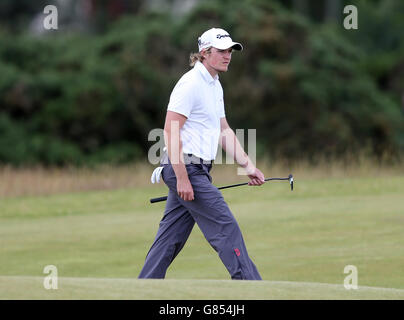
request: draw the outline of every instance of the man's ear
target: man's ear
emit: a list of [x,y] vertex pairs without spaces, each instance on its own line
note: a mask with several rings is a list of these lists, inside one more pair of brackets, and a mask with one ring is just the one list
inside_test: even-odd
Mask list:
[[200,53],[201,56],[205,59],[206,59],[206,54],[207,54],[205,49],[203,49]]
[[203,49],[200,53],[205,60],[207,57],[210,53],[210,48],[206,49]]

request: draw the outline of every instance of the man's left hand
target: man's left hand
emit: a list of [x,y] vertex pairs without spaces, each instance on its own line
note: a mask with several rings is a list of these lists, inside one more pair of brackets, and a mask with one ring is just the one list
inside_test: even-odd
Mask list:
[[259,186],[265,183],[265,177],[263,173],[257,168],[254,168],[248,176],[251,180],[248,184],[248,185],[253,186]]

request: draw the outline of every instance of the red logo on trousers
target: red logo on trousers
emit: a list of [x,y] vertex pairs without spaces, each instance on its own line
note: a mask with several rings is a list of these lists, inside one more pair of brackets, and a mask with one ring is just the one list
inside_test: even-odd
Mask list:
[[239,255],[241,254],[238,248],[235,248],[234,250],[237,256],[241,256]]

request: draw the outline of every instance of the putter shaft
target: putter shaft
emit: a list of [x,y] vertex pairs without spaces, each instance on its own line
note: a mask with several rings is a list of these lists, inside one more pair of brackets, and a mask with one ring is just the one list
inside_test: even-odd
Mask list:
[[[293,175],[291,174],[286,178],[269,178],[265,179],[265,181],[280,180],[287,180],[290,182],[291,190],[292,192],[293,190]],[[248,185],[248,182],[244,182],[246,183],[242,183],[225,186],[219,187],[218,190],[241,186]],[[154,203],[158,202],[165,201],[167,200],[167,196],[163,196],[163,197],[154,198],[150,199],[150,203]]]

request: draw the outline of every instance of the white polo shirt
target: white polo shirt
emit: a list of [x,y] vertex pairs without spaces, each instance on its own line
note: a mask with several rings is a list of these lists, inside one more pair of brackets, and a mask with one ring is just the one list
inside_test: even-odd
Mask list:
[[203,64],[198,61],[193,68],[182,76],[175,86],[171,94],[167,110],[175,112],[183,115],[188,118],[180,131],[180,137],[184,153],[190,153],[204,160],[214,160],[217,152],[220,133],[220,119],[225,117],[224,103],[223,98],[223,90],[217,76],[213,78]]

